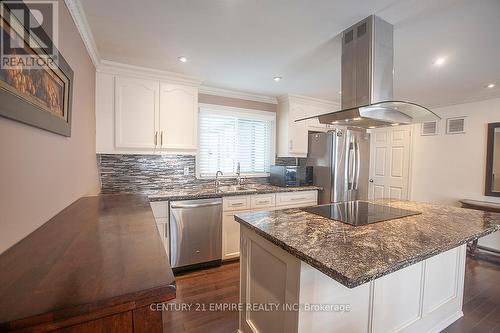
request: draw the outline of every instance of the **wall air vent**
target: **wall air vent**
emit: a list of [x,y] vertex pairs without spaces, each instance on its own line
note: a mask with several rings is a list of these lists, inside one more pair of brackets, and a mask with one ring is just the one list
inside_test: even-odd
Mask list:
[[436,121],[431,121],[429,122],[423,122],[421,126],[421,134],[422,136],[437,135],[438,133],[438,122]]
[[446,133],[449,134],[461,134],[465,133],[465,117],[458,117],[454,118],[448,118],[446,122],[447,126],[446,127]]

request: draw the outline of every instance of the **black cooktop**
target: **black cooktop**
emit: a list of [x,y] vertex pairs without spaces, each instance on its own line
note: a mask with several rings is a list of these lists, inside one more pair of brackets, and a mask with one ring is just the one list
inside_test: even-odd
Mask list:
[[343,202],[304,208],[301,209],[304,211],[355,226],[359,226],[394,219],[420,214],[422,213],[403,209],[361,201],[351,201],[349,202]]

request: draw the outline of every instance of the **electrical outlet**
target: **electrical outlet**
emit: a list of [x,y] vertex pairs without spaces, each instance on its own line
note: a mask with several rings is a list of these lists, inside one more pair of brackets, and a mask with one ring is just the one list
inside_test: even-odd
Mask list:
[[189,175],[189,168],[190,167],[186,166],[184,168],[184,175],[187,176]]

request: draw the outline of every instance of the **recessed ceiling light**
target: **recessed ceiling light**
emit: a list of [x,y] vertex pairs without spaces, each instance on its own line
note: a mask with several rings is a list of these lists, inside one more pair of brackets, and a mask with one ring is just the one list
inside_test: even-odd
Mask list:
[[340,122],[338,121],[332,121],[331,124],[337,124]]
[[435,59],[434,64],[434,65],[441,66],[446,62],[446,58],[444,57],[439,57]]
[[494,88],[496,85],[493,83],[491,83],[487,85],[487,88]]
[[370,126],[367,128],[371,129],[375,129],[377,127],[373,126]]
[[185,57],[183,56],[179,56],[181,57],[178,57],[178,60],[183,63],[185,63],[189,60]]
[[401,124],[398,123],[397,123],[390,124],[393,126],[397,126]]
[[354,120],[358,121],[356,120],[360,120],[363,118],[359,117],[354,118],[352,119]]
[[282,80],[282,77],[278,76],[276,76],[272,79],[276,82],[278,82]]

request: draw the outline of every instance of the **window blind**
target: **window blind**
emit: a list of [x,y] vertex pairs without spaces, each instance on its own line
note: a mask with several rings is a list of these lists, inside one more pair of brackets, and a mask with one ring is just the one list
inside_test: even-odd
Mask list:
[[274,152],[274,114],[269,112],[256,112],[252,113],[232,110],[201,108],[199,118],[199,131],[198,172],[200,177],[214,177],[218,170],[222,171],[225,176],[231,176],[236,174],[237,165],[239,161],[242,175],[264,175],[268,173]]

